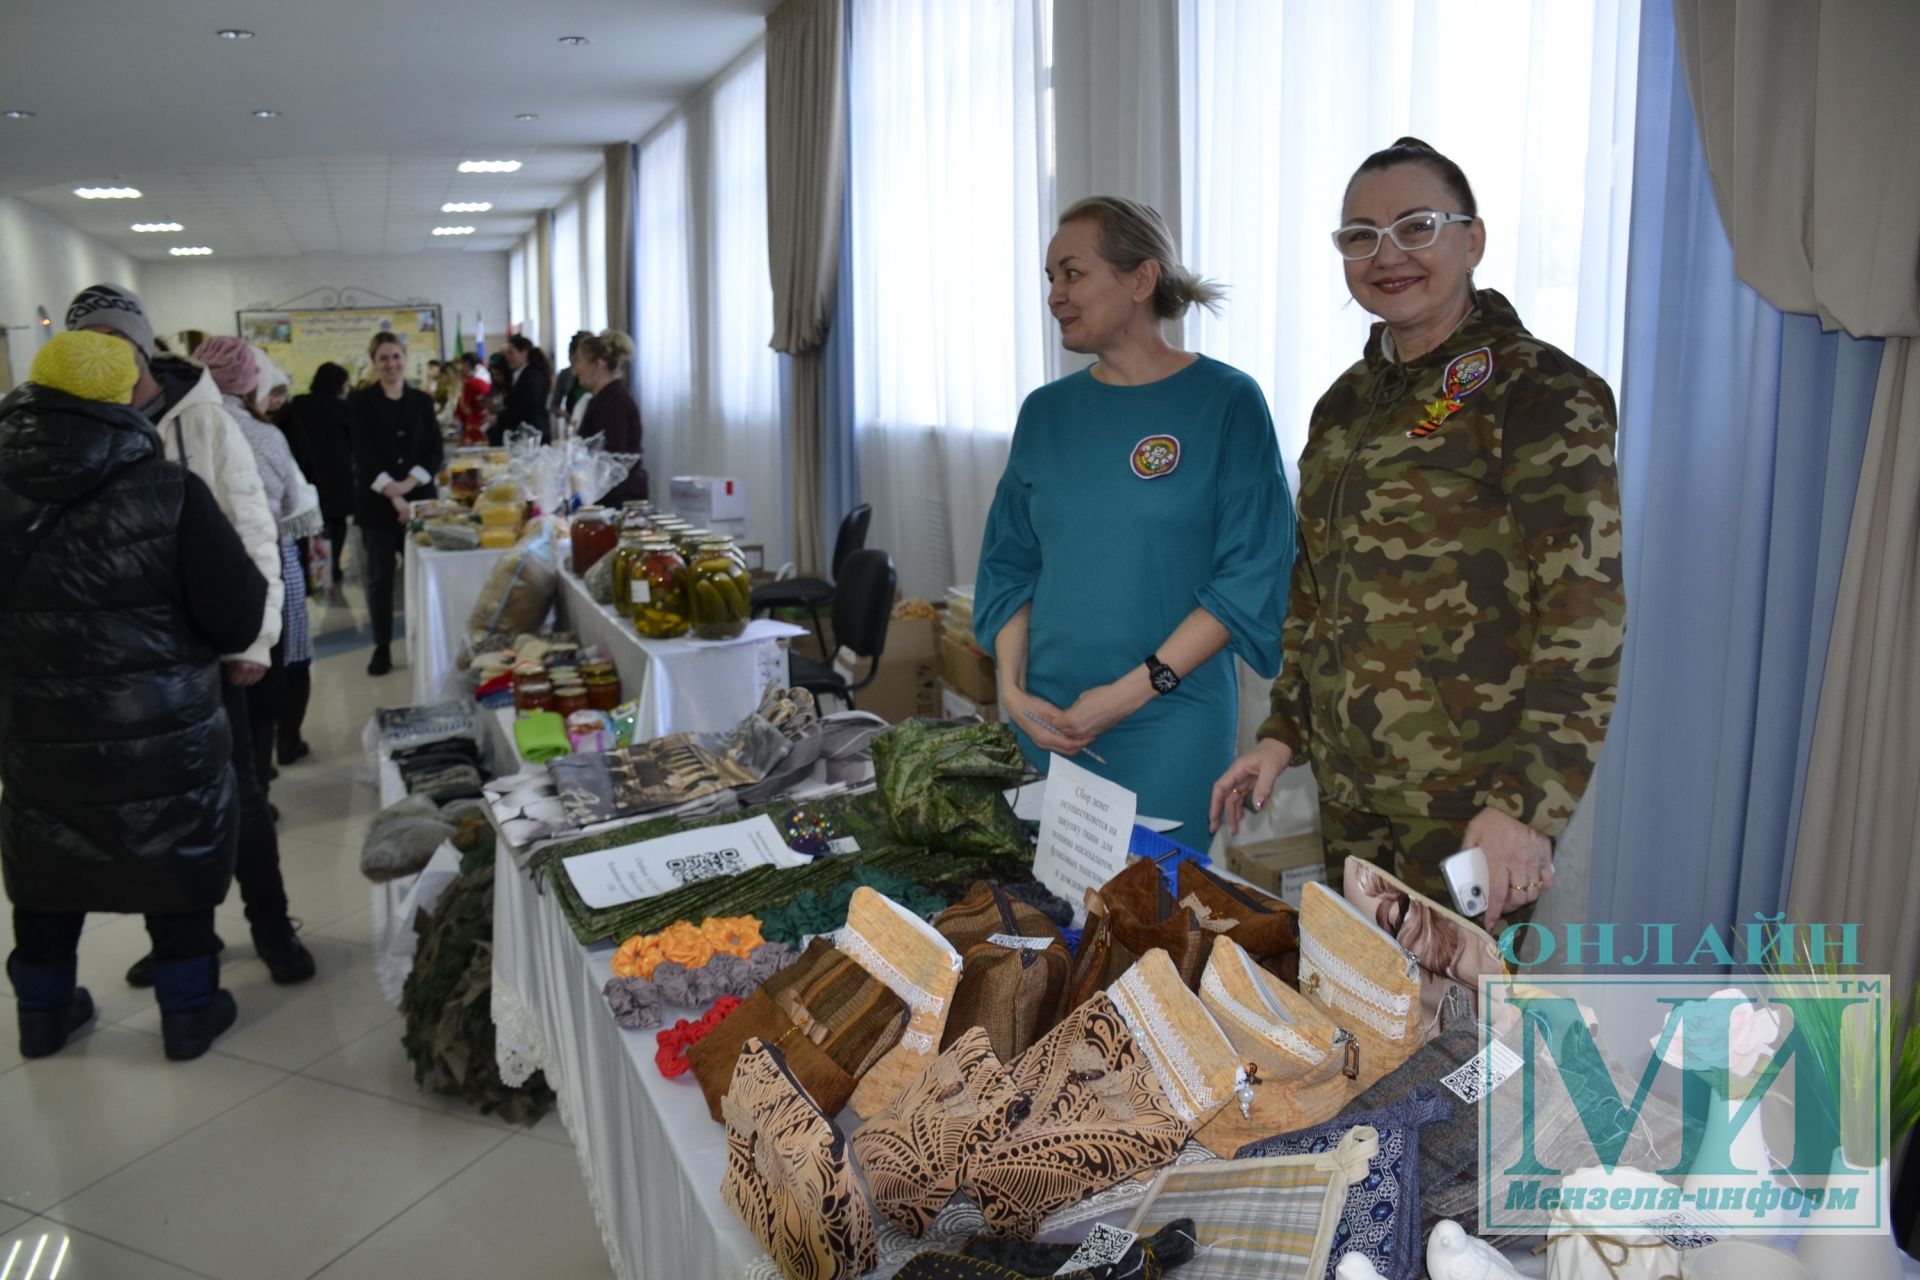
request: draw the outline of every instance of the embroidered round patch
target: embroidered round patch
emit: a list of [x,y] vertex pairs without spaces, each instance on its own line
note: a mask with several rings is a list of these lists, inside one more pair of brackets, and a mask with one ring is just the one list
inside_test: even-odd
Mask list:
[[1447,399],[1459,400],[1470,394],[1487,381],[1493,371],[1493,358],[1489,347],[1482,347],[1457,357],[1446,367],[1443,378],[1443,388]]
[[1178,465],[1181,447],[1178,439],[1170,435],[1156,434],[1144,438],[1133,447],[1130,466],[1137,477],[1148,480],[1160,478],[1173,472]]

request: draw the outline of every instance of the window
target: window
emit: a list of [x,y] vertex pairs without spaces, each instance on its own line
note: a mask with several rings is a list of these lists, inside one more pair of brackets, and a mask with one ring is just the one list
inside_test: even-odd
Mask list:
[[692,298],[688,266],[692,243],[687,160],[687,125],[684,115],[661,127],[640,146],[638,164],[636,276],[636,384],[645,437],[646,462],[654,492],[664,498],[680,449],[680,437],[689,431],[694,392],[690,317]]
[[608,307],[607,228],[607,181],[604,165],[586,184],[582,210],[584,293],[583,327],[597,333],[609,327]]
[[563,364],[567,343],[583,324],[583,267],[580,193],[576,193],[554,210],[552,227],[551,270],[553,294],[553,331],[550,337],[556,362]]
[[528,295],[526,285],[526,271],[528,255],[527,240],[523,237],[510,252],[508,268],[509,303],[508,318],[509,333],[524,332],[528,322]]

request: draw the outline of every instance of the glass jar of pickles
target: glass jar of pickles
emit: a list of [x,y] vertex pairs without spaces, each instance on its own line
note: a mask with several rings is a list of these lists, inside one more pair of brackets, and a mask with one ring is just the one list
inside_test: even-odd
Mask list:
[[630,616],[631,607],[632,575],[641,557],[642,534],[638,530],[622,529],[613,556],[613,591],[611,603],[614,612],[624,617]]
[[689,591],[693,632],[698,638],[712,640],[736,638],[745,631],[750,613],[750,580],[730,537],[709,535],[697,546],[697,553],[690,566],[691,572]]
[[689,598],[690,575],[687,563],[665,538],[643,538],[639,570],[633,575],[632,604],[629,614],[638,633],[648,639],[668,639],[686,635],[691,621]]
[[619,523],[621,530],[646,530],[652,523],[652,510],[651,503],[641,500],[626,500],[621,505]]

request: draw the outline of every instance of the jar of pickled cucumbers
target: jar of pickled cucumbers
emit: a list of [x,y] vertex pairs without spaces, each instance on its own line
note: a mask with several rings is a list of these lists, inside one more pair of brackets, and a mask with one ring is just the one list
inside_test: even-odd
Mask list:
[[637,530],[623,529],[613,554],[613,590],[611,606],[616,613],[624,617],[631,617],[631,577],[642,555],[642,533]]
[[750,583],[747,572],[739,560],[731,537],[709,535],[698,545],[696,558],[692,561],[689,594],[693,632],[697,638],[712,640],[731,639],[745,632],[750,613]]
[[687,564],[669,542],[662,538],[648,538],[643,541],[641,557],[631,579],[629,615],[638,634],[650,639],[668,639],[686,635],[690,625],[689,588],[690,576]]

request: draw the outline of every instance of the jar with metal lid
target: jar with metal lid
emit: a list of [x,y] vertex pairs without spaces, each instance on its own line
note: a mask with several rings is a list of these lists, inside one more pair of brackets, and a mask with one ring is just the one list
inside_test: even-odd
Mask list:
[[617,547],[613,553],[613,591],[611,606],[615,612],[624,617],[630,615],[631,576],[641,557],[642,534],[636,530],[623,529],[620,534]]
[[517,713],[523,715],[541,711],[556,711],[556,699],[554,687],[550,681],[543,678],[515,685],[514,704]]
[[650,639],[669,639],[685,635],[689,629],[691,616],[688,600],[689,574],[686,562],[666,539],[655,537],[643,539],[639,572],[633,576],[631,619],[638,634]]
[[573,573],[583,576],[592,565],[617,547],[619,528],[612,512],[600,507],[583,507],[573,515],[570,530]]
[[696,558],[692,561],[689,594],[694,635],[702,639],[714,640],[735,638],[745,631],[750,614],[751,585],[745,567],[737,559],[732,538],[709,535],[698,547]]
[[591,709],[586,688],[581,684],[556,685],[554,692],[555,710],[563,716],[569,716],[576,712]]
[[618,707],[621,701],[621,686],[618,676],[610,670],[603,674],[588,670],[583,676],[587,701],[590,709],[601,711],[611,711]]

